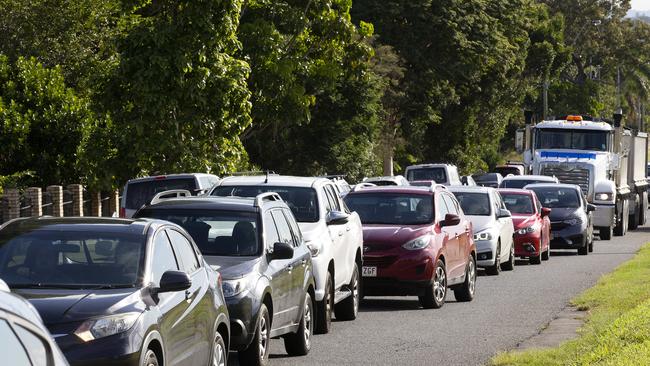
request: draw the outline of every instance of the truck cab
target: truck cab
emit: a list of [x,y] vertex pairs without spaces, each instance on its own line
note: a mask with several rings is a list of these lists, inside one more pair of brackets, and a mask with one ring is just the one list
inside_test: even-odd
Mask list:
[[517,132],[525,136],[517,138],[517,149],[524,152],[524,162],[532,173],[538,175],[554,176],[562,183],[579,185],[589,202],[598,207],[593,217],[594,226],[599,229],[601,239],[608,240],[612,234],[624,235],[628,227],[634,229],[645,222],[648,182],[643,168],[647,161],[647,134],[620,126],[621,115],[615,115],[613,123],[588,120],[581,116],[572,115],[559,119],[543,121],[534,125],[528,124],[525,131]]

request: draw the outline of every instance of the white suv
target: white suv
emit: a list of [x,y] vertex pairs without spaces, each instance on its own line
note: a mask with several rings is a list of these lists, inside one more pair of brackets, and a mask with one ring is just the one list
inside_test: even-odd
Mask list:
[[326,178],[267,175],[265,176],[240,176],[223,178],[210,194],[216,196],[234,196],[253,197],[265,192],[277,192],[292,210],[312,255],[316,287],[315,296],[318,306],[316,326],[316,333],[327,333],[330,329],[333,310],[338,320],[352,320],[357,317],[360,295],[360,271],[362,264],[363,233],[360,218],[356,212],[351,212],[340,197],[339,190],[332,180]]

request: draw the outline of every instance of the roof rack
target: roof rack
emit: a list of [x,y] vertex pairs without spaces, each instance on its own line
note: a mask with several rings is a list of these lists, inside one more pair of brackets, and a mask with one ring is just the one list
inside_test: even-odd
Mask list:
[[356,184],[352,189],[352,192],[356,192],[364,188],[372,187],[376,187],[376,184],[365,182],[364,182]]
[[229,175],[234,176],[245,176],[264,175],[276,175],[278,174],[274,172],[276,171],[268,170],[262,170],[260,171],[245,171],[235,172],[229,173]]
[[[179,189],[169,190],[157,193],[152,199],[149,204],[153,205],[166,200],[178,198],[182,198],[191,197],[192,195],[189,190]],[[171,195],[171,197],[166,197]]]
[[273,192],[266,192],[256,196],[255,199],[254,206],[257,207],[261,207],[264,201],[282,201],[282,200],[281,196],[277,193]]

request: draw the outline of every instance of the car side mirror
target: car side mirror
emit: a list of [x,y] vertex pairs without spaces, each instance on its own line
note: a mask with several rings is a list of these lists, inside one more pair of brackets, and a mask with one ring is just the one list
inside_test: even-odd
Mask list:
[[446,214],[445,219],[439,223],[441,227],[454,226],[460,224],[460,220],[461,221],[459,216],[454,214]]
[[549,216],[552,210],[549,208],[543,207],[541,210],[541,215],[542,217],[546,217]]
[[274,260],[291,259],[294,254],[294,249],[292,245],[288,243],[278,242],[273,245],[273,250],[270,254],[270,260]]
[[511,212],[509,210],[505,209],[499,209],[497,216],[497,218],[508,218],[512,216]]
[[186,290],[191,287],[191,280],[189,276],[184,272],[178,271],[174,271],[170,270],[163,273],[160,282],[160,286],[156,289],[155,293],[176,292]]
[[587,210],[587,212],[591,212],[596,211],[597,207],[595,205],[591,204],[587,204],[586,208]]
[[349,220],[349,214],[339,211],[329,211],[326,217],[326,224],[329,225],[339,225],[346,224]]

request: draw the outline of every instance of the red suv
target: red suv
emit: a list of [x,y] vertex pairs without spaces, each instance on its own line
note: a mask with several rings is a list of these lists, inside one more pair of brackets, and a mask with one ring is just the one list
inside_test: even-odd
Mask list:
[[373,296],[418,296],[423,308],[439,308],[444,305],[448,287],[453,289],[457,301],[470,301],[474,298],[476,275],[476,250],[473,239],[471,222],[465,217],[455,197],[442,185],[428,187],[383,187],[358,189],[348,193],[345,199],[348,206],[359,214],[363,225],[364,253],[362,294]]
[[540,264],[542,260],[548,260],[550,256],[550,221],[548,217],[552,209],[547,208],[543,208],[535,193],[531,190],[517,189],[498,189],[508,210],[511,212],[514,229],[515,256],[519,257],[528,258],[531,264]]

